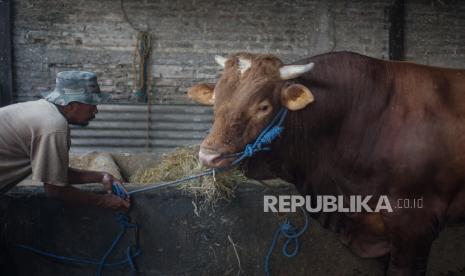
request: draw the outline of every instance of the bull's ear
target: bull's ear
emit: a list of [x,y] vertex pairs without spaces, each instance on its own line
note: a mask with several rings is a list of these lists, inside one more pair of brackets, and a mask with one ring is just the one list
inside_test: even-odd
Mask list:
[[215,84],[211,84],[203,83],[194,86],[188,89],[188,96],[193,100],[198,103],[206,105],[213,105],[214,103],[214,88]]
[[282,104],[290,110],[299,110],[305,107],[314,101],[314,97],[310,90],[306,87],[300,84],[293,84],[286,87],[282,90],[281,94],[281,98]]

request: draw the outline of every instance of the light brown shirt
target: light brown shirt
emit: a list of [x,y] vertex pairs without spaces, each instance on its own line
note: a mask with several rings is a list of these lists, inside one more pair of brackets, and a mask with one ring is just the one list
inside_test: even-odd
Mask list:
[[25,178],[32,172],[32,178],[34,181],[45,182],[53,185],[64,186],[68,184],[67,171],[68,173],[70,139],[69,128],[68,124],[64,116],[60,113],[55,105],[44,100],[38,100],[15,104],[0,108],[0,194],[5,192]]

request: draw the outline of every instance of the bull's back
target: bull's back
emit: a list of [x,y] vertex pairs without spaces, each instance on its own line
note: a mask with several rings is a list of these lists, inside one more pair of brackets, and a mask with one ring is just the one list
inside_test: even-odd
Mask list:
[[387,62],[387,73],[394,85],[396,96],[403,103],[396,103],[400,106],[411,111],[420,112],[424,111],[426,112],[430,111],[436,113],[449,113],[453,115],[461,116],[465,115],[465,69],[458,69],[444,68],[422,65],[406,62]]

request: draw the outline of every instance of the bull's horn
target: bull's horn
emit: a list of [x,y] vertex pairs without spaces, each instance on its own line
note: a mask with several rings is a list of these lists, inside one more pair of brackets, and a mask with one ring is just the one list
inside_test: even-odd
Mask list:
[[305,73],[310,71],[314,66],[313,62],[308,64],[302,65],[292,65],[282,66],[280,69],[280,77],[282,80],[286,80],[296,78]]
[[215,61],[221,66],[224,68],[225,66],[225,64],[227,60],[227,58],[217,55],[215,57]]
[[242,74],[251,67],[251,60],[242,58],[239,58],[239,69],[241,73]]

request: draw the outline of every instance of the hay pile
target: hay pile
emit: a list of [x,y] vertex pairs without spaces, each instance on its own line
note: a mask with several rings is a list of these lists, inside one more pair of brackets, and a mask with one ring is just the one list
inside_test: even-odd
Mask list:
[[[137,171],[129,180],[133,183],[150,184],[161,183],[175,180],[200,173],[208,168],[201,165],[198,159],[199,145],[196,146],[187,146],[178,148],[172,153],[163,155],[159,164],[152,168]],[[221,173],[216,174],[215,178],[211,175],[205,176],[182,183],[179,187],[184,191],[200,200],[202,209],[207,206],[214,207],[217,202],[221,200],[230,201],[234,196],[235,187],[247,179],[239,169],[235,168]]]

